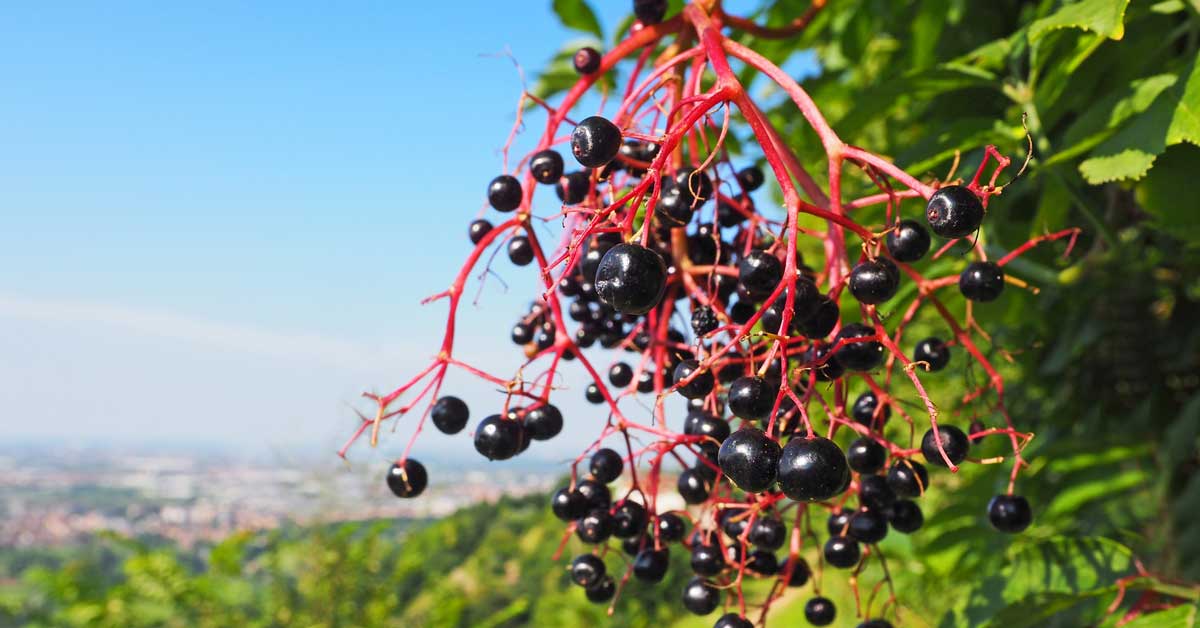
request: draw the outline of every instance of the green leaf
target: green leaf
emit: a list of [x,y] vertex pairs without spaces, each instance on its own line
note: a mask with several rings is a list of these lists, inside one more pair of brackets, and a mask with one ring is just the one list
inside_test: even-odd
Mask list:
[[1200,623],[1200,605],[1194,604],[1184,604],[1168,610],[1141,615],[1136,619],[1128,623],[1123,624],[1124,628],[1196,628]]
[[1166,150],[1158,159],[1148,174],[1136,187],[1135,194],[1138,204],[1153,216],[1153,222],[1165,231],[1172,233],[1195,246],[1200,240],[1200,221],[1197,217],[1198,203],[1193,199],[1189,202],[1179,194],[1194,184],[1196,175],[1200,170],[1200,148],[1189,144],[1180,144]]
[[593,34],[598,38],[603,39],[603,32],[599,21],[594,12],[586,0],[553,0],[553,9],[564,26],[577,30]]
[[1124,37],[1124,16],[1129,0],[1084,0],[1071,4],[1067,4],[1051,15],[1033,22],[1029,28],[1029,40],[1034,45],[1047,34],[1055,30],[1066,28],[1074,28],[1094,32],[1110,39],[1119,40]]

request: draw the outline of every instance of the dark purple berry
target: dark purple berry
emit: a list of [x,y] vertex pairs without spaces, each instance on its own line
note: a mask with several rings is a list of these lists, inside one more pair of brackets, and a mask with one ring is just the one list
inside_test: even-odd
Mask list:
[[888,484],[885,476],[875,475],[862,475],[860,479],[859,496],[860,505],[874,511],[884,511],[894,504],[897,499],[895,493]]
[[889,405],[884,405],[877,418],[876,414],[879,404],[878,399],[874,392],[868,390],[859,396],[852,407],[851,413],[856,422],[880,430],[891,416],[891,409]]
[[711,585],[705,580],[695,576],[686,585],[683,592],[683,605],[688,611],[697,615],[706,615],[714,611],[720,604],[721,596],[719,590]]
[[767,490],[775,481],[780,459],[780,445],[758,429],[747,425],[734,433],[722,443],[718,456],[718,461],[723,473],[736,485],[744,491],[754,493]]
[[665,16],[668,6],[667,0],[634,0],[633,5],[633,10],[636,17],[640,21],[645,25],[652,25],[660,23]]
[[602,56],[597,50],[591,47],[581,47],[573,56],[573,61],[574,67],[579,74],[586,75],[595,73],[600,67]]
[[895,494],[901,498],[913,498],[920,497],[929,486],[928,474],[924,466],[917,462],[909,459],[900,459],[893,463],[888,472],[887,481]]
[[469,227],[469,238],[473,244],[477,244],[493,229],[493,225],[488,221],[484,219],[479,219],[472,222]]
[[929,250],[931,243],[931,238],[925,227],[915,220],[906,219],[901,221],[895,228],[887,234],[886,239],[887,248],[892,257],[898,261],[908,263],[914,262],[922,258]]
[[971,234],[980,227],[984,214],[984,209],[978,196],[965,187],[957,184],[941,188],[932,195],[926,207],[926,217],[933,232],[943,238],[959,238]]
[[768,417],[774,405],[776,394],[771,385],[766,379],[755,376],[744,376],[733,381],[728,390],[728,405],[731,412],[740,418],[748,420],[762,420]]
[[690,399],[697,399],[705,397],[714,389],[715,379],[711,371],[704,370],[695,375],[691,381],[685,384],[681,382],[695,373],[699,370],[700,364],[697,360],[689,359],[679,363],[674,370],[673,376],[677,391],[684,397]]
[[723,615],[714,623],[713,628],[753,628],[753,622],[747,619],[742,617],[736,613],[731,612]]
[[1023,496],[1013,495],[999,495],[992,498],[988,505],[988,517],[991,524],[996,530],[1007,533],[1018,533],[1026,529],[1032,523],[1032,511],[1029,503]]
[[599,168],[607,164],[615,158],[622,144],[622,135],[620,129],[609,120],[600,116],[591,116],[579,122],[572,134],[571,141],[572,154],[581,165],[590,168]]
[[638,553],[634,560],[633,571],[635,577],[645,582],[657,583],[662,580],[669,566],[669,555],[666,548],[659,549],[647,548]]
[[616,589],[614,579],[610,576],[606,575],[597,583],[591,587],[585,589],[586,596],[589,601],[595,603],[606,603],[614,597]]
[[682,517],[672,512],[657,515],[657,522],[656,526],[659,538],[662,542],[671,543],[682,540],[686,532],[686,525]]
[[622,388],[626,386],[632,382],[634,372],[632,368],[627,364],[623,362],[617,362],[610,367],[608,374],[609,381],[613,385]]
[[719,326],[719,321],[713,309],[707,306],[698,306],[693,309],[691,317],[691,324],[693,332],[697,338],[702,337],[718,328]]
[[455,434],[464,429],[469,419],[469,408],[460,398],[452,396],[443,396],[433,405],[430,414],[433,423],[438,430],[446,434]]
[[524,428],[530,439],[542,441],[549,440],[561,432],[563,425],[563,416],[556,406],[549,404],[545,404],[529,411],[524,418]]
[[530,159],[529,170],[535,181],[542,184],[558,184],[563,175],[564,171],[564,162],[561,155],[553,149],[545,149],[534,154]]
[[606,574],[606,567],[604,562],[598,557],[592,554],[584,554],[575,558],[572,562],[570,573],[572,581],[579,586],[586,588],[593,586],[599,582]]
[[899,500],[894,503],[888,511],[888,518],[892,528],[899,532],[907,534],[911,533],[922,527],[924,521],[922,512],[917,504],[910,500]]
[[737,173],[737,179],[744,190],[748,192],[757,190],[763,184],[765,179],[762,170],[756,166],[750,166],[743,169]]
[[589,470],[593,478],[602,483],[606,484],[615,481],[621,474],[623,470],[623,460],[619,453],[609,448],[602,448],[594,453],[590,460]]
[[625,500],[613,511],[613,536],[624,539],[640,537],[645,533],[648,520],[648,516],[644,506],[636,502]]
[[851,518],[849,528],[849,536],[862,543],[871,544],[877,543],[886,537],[888,529],[888,522],[883,512],[872,510],[866,510],[855,513]]
[[509,259],[514,265],[521,266],[525,266],[532,262],[535,256],[532,244],[526,236],[515,236],[509,242],[507,251]]
[[490,460],[505,460],[511,458],[519,452],[526,439],[525,433],[520,421],[505,418],[497,413],[486,418],[477,426],[474,436],[474,446],[477,451]]
[[693,546],[690,561],[693,572],[702,576],[712,576],[721,573],[727,566],[719,545],[698,543]]
[[[811,577],[811,571],[809,566],[803,557],[798,557],[787,581],[787,587],[800,587],[805,585]],[[778,571],[782,574],[786,574],[792,563],[791,558],[783,560]]]
[[591,186],[590,175],[587,171],[576,171],[565,175],[563,179],[555,187],[557,196],[564,204],[571,205],[577,204],[585,200]]
[[835,352],[835,358],[839,364],[850,370],[859,371],[868,371],[878,366],[883,361],[884,353],[882,344],[875,340],[848,342],[860,338],[876,338],[876,331],[872,327],[859,323],[853,323],[843,327],[836,336],[835,341],[847,341]]
[[580,494],[584,496],[589,509],[601,509],[607,512],[611,503],[611,494],[606,484],[597,481],[593,479],[586,479],[577,483],[577,489]]
[[757,549],[749,553],[746,560],[746,568],[750,571],[766,576],[776,575],[779,570],[779,565],[778,560],[775,554],[769,551],[761,549]]
[[577,535],[584,543],[593,544],[601,543],[608,539],[611,535],[613,522],[611,517],[607,511],[599,509],[593,509],[577,522]]
[[950,359],[950,348],[941,340],[934,337],[930,337],[919,342],[914,349],[913,362],[927,362],[929,372],[935,372],[943,370],[947,365]]
[[845,536],[836,536],[830,538],[824,546],[823,551],[826,562],[835,567],[845,569],[853,567],[858,564],[861,554],[857,541]]
[[887,457],[887,449],[874,440],[865,436],[852,442],[846,452],[847,461],[851,469],[861,474],[873,474],[878,472],[884,467]]
[[760,548],[772,551],[778,550],[785,543],[787,530],[782,521],[772,518],[759,518],[751,525],[748,538],[751,543]]
[[403,464],[395,463],[390,467],[386,478],[387,486],[398,498],[413,498],[419,496],[425,489],[428,483],[427,469],[419,462],[411,458],[405,460]]
[[562,488],[555,492],[551,500],[552,511],[557,518],[563,521],[571,521],[582,517],[588,511],[588,500],[580,491],[568,488]]
[[938,425],[937,436],[932,428],[926,431],[922,439],[921,446],[922,453],[929,464],[946,467],[946,463],[938,448],[939,440],[951,464],[957,465],[965,459],[969,450],[970,442],[966,434],[960,429],[952,425]]
[[805,604],[805,616],[809,623],[815,626],[826,626],[831,624],[834,620],[836,616],[836,608],[833,602],[827,598],[818,596],[811,599]]
[[819,501],[828,499],[844,491],[850,472],[844,453],[833,441],[822,437],[805,438],[793,437],[783,449],[778,464],[779,487],[787,497],[799,501]]
[[810,338],[826,338],[833,330],[839,321],[840,313],[836,303],[824,295],[820,295],[815,309],[812,315],[800,325],[799,330],[806,336]]
[[852,294],[861,304],[877,304],[888,300],[895,296],[899,286],[899,277],[891,271],[887,265],[881,261],[866,260],[856,265],[850,273],[849,284],[849,289]]
[[738,262],[738,277],[740,285],[748,295],[755,299],[762,299],[770,295],[778,285],[783,275],[783,266],[779,259],[763,250],[754,250]]
[[492,207],[501,212],[511,212],[520,206],[522,199],[522,191],[520,183],[516,178],[510,175],[500,175],[491,181],[488,187],[488,200]]
[[687,504],[699,504],[705,502],[709,497],[712,487],[712,480],[702,471],[697,468],[690,468],[683,471],[680,475],[677,482],[677,491]]
[[969,300],[977,302],[989,302],[997,299],[1004,289],[1004,272],[1000,266],[992,262],[972,262],[961,274],[959,280],[960,292]]
[[595,275],[595,290],[601,301],[621,313],[636,315],[644,314],[654,308],[661,300],[666,289],[667,269],[662,257],[650,249],[636,244],[622,243],[614,246],[603,255]]

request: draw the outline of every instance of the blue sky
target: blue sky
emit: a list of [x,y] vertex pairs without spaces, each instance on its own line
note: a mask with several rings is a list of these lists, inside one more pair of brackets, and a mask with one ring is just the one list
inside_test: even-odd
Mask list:
[[[501,169],[498,149],[507,138],[521,84],[510,60],[495,55],[507,49],[532,73],[564,42],[579,36],[560,27],[546,2],[362,3],[349,8],[313,2],[105,3],[5,3],[0,10],[0,304],[0,420],[7,438],[76,442],[192,442],[244,447],[334,448],[353,426],[351,407],[360,391],[395,384],[435,350],[445,308],[417,306],[420,297],[444,288],[469,248],[465,228],[481,206],[485,184]],[[533,271],[513,269],[505,260],[498,267],[511,290],[489,281],[482,308],[467,308],[460,336],[463,357],[508,374],[517,360],[506,331],[532,291]],[[455,379],[481,419],[488,388]],[[469,450],[465,433],[456,441],[434,434],[427,442],[432,451]],[[628,3],[602,2],[602,22],[615,25]],[[592,416],[566,438],[586,443],[600,419]],[[394,456],[405,440],[396,435],[382,451],[358,456]]]

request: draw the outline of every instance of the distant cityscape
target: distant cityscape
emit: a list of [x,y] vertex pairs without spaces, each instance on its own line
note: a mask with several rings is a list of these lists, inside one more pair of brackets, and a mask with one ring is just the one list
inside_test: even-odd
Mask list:
[[130,536],[156,536],[187,548],[224,538],[235,531],[273,529],[284,525],[389,518],[438,518],[475,502],[492,502],[504,495],[517,496],[547,491],[565,471],[564,466],[477,467],[448,463],[431,470],[431,484],[420,499],[400,500],[385,487],[383,470],[365,464],[343,465],[335,458],[283,465],[241,458],[203,453],[156,453],[130,448],[106,448],[66,451],[55,448],[0,448],[0,547],[56,546],[79,542],[103,530]]

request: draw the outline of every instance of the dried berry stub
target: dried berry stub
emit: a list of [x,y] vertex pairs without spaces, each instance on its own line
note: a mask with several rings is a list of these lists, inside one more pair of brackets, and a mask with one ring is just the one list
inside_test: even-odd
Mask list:
[[926,217],[932,231],[939,236],[945,238],[960,238],[975,232],[981,225],[984,215],[984,209],[982,203],[976,194],[964,186],[952,185],[938,189],[931,197],[926,206]]
[[600,116],[590,116],[579,123],[572,134],[571,141],[572,154],[581,165],[590,168],[599,168],[607,164],[615,158],[622,145],[622,135],[620,129],[609,120]]
[[654,308],[661,300],[666,288],[667,270],[661,254],[636,244],[622,243],[614,246],[604,254],[596,270],[594,285],[597,295],[602,302],[621,313],[637,315],[644,314]]
[[427,471],[421,463],[410,458],[401,463],[394,463],[390,468],[386,477],[388,487],[398,498],[413,498],[419,496],[426,488],[428,481]]

